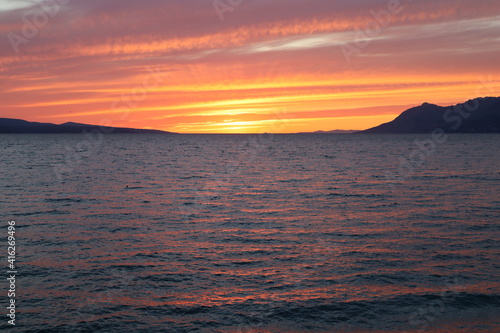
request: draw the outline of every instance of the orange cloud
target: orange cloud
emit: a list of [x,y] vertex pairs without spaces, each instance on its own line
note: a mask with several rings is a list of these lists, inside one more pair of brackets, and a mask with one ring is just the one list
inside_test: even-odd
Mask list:
[[[285,132],[337,129],[363,129],[388,120],[406,108],[423,102],[454,103],[473,97],[482,88],[482,95],[493,95],[500,90],[500,70],[496,64],[500,51],[498,36],[500,11],[496,1],[434,1],[404,2],[401,12],[390,17],[390,22],[368,40],[349,63],[341,50],[342,45],[359,45],[357,33],[375,20],[372,14],[387,7],[387,1],[361,1],[354,3],[313,0],[309,2],[290,2],[286,7],[278,2],[261,2],[238,7],[222,24],[213,9],[204,2],[154,1],[147,8],[135,2],[123,1],[121,7],[91,0],[70,5],[55,17],[15,56],[9,44],[0,44],[0,90],[2,97],[0,116],[40,121],[98,123],[105,118],[111,118],[116,126],[135,126],[186,132],[261,132],[271,125],[276,113],[286,109],[288,122]],[[0,32],[21,31],[22,17],[27,8],[0,12]],[[151,68],[155,68],[160,79],[153,86],[144,87]]]

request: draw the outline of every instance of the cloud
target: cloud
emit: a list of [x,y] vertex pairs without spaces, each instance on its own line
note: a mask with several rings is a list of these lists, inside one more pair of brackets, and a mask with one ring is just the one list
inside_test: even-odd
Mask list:
[[[15,53],[7,37],[10,32],[23,37],[23,28],[45,12],[40,2],[0,1],[0,33],[5,37],[0,39],[0,91],[4,97],[0,110],[0,116],[16,113],[33,120],[76,118],[97,122],[104,116],[113,114],[110,105],[141,83],[149,67],[159,67],[166,79],[130,112],[129,120],[152,128],[151,119],[167,119],[185,122],[194,117],[219,117],[234,110],[262,109],[255,115],[258,119],[280,105],[292,107],[299,120],[308,112],[323,112],[335,114],[335,110],[352,110],[353,115],[370,115],[367,108],[383,105],[408,105],[426,100],[437,102],[461,101],[480,76],[500,74],[496,64],[499,55],[498,38],[500,11],[497,0],[469,1],[400,1],[402,9],[370,37],[360,41],[358,35],[387,10],[389,1],[375,0],[356,0],[347,2],[320,0],[262,0],[246,1],[226,14],[222,23],[210,0],[151,0],[142,2],[127,0],[87,1],[65,0],[54,15],[48,15],[45,23],[38,26],[37,33],[19,46],[19,52]],[[360,42],[367,44],[347,63],[341,45],[356,45]],[[499,79],[493,79],[492,85],[497,88]]]

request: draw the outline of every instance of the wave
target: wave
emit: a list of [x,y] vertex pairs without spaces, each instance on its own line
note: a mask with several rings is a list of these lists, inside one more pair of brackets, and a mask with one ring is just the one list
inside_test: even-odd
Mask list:
[[[276,327],[272,332],[292,332],[289,328],[293,327],[293,332],[324,332],[339,331],[340,327],[350,332],[398,330],[413,331],[424,331],[433,326],[460,315],[462,320],[466,316],[473,317],[480,313],[500,313],[500,295],[492,295],[477,293],[454,293],[450,292],[441,294],[403,295],[391,298],[346,302],[341,302],[325,299],[312,300],[299,302],[295,301],[270,301],[266,302],[251,300],[239,303],[208,306],[196,305],[148,305],[135,307],[111,305],[102,308],[90,307],[85,311],[89,318],[70,324],[58,325],[43,324],[35,330],[28,329],[23,332],[114,331],[143,329],[149,332],[241,332],[271,332],[264,327]],[[488,323],[482,322],[483,327],[487,327]]]

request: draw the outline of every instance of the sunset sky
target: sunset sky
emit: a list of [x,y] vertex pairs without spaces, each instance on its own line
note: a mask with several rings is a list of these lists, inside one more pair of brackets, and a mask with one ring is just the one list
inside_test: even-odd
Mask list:
[[69,121],[125,127],[152,128],[184,133],[217,133],[292,132],[343,129],[365,129],[391,120],[407,108],[427,102],[445,105],[462,102],[475,97],[500,95],[500,2],[496,0],[349,0],[143,0],[0,0],[0,117],[25,119],[31,121],[61,123]]

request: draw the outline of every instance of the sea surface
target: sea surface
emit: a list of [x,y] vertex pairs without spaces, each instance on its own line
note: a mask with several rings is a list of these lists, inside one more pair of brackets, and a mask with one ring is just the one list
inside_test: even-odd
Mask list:
[[[7,221],[16,221],[16,325],[12,332],[433,332],[500,332],[500,135],[450,135],[436,143],[429,135],[105,135],[32,135],[0,135],[0,206],[2,238],[7,238]],[[0,330],[7,331],[7,261],[2,271],[2,312]],[[1,252],[7,257],[7,242]]]

